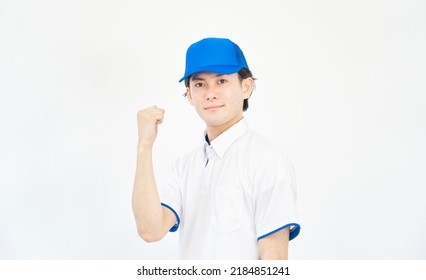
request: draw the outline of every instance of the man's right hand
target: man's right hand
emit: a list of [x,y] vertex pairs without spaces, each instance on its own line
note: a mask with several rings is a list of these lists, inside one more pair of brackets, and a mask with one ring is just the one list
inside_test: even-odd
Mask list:
[[161,109],[154,105],[141,110],[137,113],[138,129],[139,141],[139,145],[146,146],[151,146],[154,144],[157,134],[157,126],[163,122],[165,110]]

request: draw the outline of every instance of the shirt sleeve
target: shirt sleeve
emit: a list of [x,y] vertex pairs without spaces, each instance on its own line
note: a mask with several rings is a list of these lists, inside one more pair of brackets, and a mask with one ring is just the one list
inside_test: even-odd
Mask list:
[[254,178],[254,198],[255,220],[258,240],[259,240],[287,227],[290,229],[290,240],[296,237],[300,231],[296,206],[296,184],[294,170],[292,165],[285,155],[273,155],[268,159],[263,161],[259,167]]
[[162,206],[167,208],[175,214],[177,222],[169,231],[174,233],[179,227],[182,215],[182,208],[180,187],[177,169],[177,164],[175,163],[172,167],[169,173],[160,184],[159,193],[161,204]]

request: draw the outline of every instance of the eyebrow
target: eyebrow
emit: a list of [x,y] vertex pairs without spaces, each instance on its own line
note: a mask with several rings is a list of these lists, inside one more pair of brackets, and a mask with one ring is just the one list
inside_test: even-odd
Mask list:
[[[191,81],[205,81],[205,79],[198,76],[198,75],[194,75],[191,77]],[[224,74],[217,74],[216,77],[220,77],[226,75]]]

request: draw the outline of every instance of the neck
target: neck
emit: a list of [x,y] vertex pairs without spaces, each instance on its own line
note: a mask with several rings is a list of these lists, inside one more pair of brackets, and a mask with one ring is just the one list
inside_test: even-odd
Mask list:
[[231,120],[226,123],[216,126],[207,126],[206,130],[208,137],[209,141],[211,142],[225,131],[238,122],[244,117],[242,115],[237,118],[235,118]]

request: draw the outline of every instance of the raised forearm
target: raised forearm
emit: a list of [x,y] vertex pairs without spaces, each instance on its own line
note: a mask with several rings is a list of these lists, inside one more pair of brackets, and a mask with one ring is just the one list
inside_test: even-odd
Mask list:
[[163,207],[161,206],[154,174],[152,160],[152,147],[143,147],[139,146],[138,150],[136,172],[135,177],[132,201],[133,210],[139,235],[146,241],[149,242],[155,241],[161,239],[167,231],[164,233],[163,226]]
[[162,123],[164,116],[164,110],[160,109],[155,106],[152,106],[138,112],[138,129],[139,135],[137,157],[137,162],[133,193],[132,198],[132,206],[139,235],[146,241],[150,242],[159,240],[167,233],[169,226],[173,221],[169,213],[164,213],[164,207],[161,206],[155,179],[152,160],[152,150],[157,134],[157,125]]

